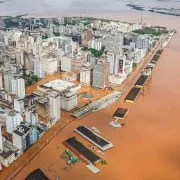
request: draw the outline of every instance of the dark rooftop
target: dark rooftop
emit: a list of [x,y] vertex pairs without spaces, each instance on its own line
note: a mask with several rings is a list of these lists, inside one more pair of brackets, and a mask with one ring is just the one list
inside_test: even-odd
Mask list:
[[28,132],[29,132],[30,128],[25,126],[25,125],[22,124],[18,126],[17,130],[14,131],[14,133],[19,134],[17,135],[22,136]]
[[143,87],[148,77],[149,76],[143,75],[141,75],[137,81],[136,80],[135,86],[142,87]]
[[77,130],[86,136],[90,139],[97,144],[102,147],[106,146],[106,145],[110,143],[108,142],[95,134],[84,126],[78,126],[80,127],[76,128]]
[[118,108],[114,114],[113,116],[121,119],[124,119],[127,113],[128,113],[128,109],[120,108]]
[[6,152],[4,151],[1,153],[0,154],[1,157],[6,158],[7,158],[14,153],[12,150],[10,150]]
[[128,94],[125,99],[125,101],[135,102],[133,101],[135,100],[137,96],[140,91],[140,88],[134,87],[133,87]]
[[35,170],[28,175],[25,179],[26,180],[51,180],[39,169],[37,169]]
[[76,154],[79,155],[79,153],[82,155],[88,160],[92,163],[95,163],[102,158],[99,157],[90,150],[87,148],[81,143],[75,139],[74,138],[70,138],[66,140],[64,144],[66,145],[66,143],[70,146],[77,151]]

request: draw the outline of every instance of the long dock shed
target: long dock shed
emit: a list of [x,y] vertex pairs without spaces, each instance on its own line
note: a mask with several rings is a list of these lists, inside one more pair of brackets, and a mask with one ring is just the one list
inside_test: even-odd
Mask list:
[[102,150],[106,150],[114,146],[113,145],[113,144],[105,139],[105,138],[102,137],[98,134],[94,132],[89,128],[85,126],[80,126],[77,128],[73,130],[82,136],[90,142],[94,144],[96,146]]
[[99,157],[90,150],[84,146],[81,142],[77,141],[74,137],[70,138],[63,142],[64,145],[74,153],[85,162],[88,164],[96,164],[101,161],[101,158]]
[[142,88],[133,87],[128,94],[125,99],[126,102],[130,102],[133,103],[138,95],[141,89]]
[[113,116],[114,118],[123,119],[125,118],[129,110],[124,108],[118,108],[114,114]]
[[25,179],[26,180],[51,180],[39,169],[37,169],[35,170],[28,175]]
[[137,81],[136,80],[135,87],[142,88],[143,88],[143,87],[145,84],[149,76],[143,75],[141,75]]

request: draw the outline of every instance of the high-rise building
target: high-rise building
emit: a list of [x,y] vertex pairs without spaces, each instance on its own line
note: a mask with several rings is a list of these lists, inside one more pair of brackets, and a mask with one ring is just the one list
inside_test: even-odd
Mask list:
[[26,122],[31,123],[29,124],[36,125],[38,122],[38,113],[36,111],[26,110],[25,113],[25,118]]
[[73,34],[72,37],[72,41],[77,42],[78,42],[79,45],[83,44],[82,43],[82,35],[80,34]]
[[3,144],[2,133],[1,128],[2,124],[0,122],[0,152],[3,152]]
[[67,56],[63,56],[61,60],[61,71],[67,72],[71,72],[72,60],[73,59]]
[[102,62],[101,60],[97,63],[99,64],[95,64],[93,70],[93,87],[100,88],[104,88],[109,86],[109,63],[104,62],[104,59]]
[[141,49],[149,49],[150,45],[149,46],[149,41],[146,37],[142,36],[138,36],[137,40],[136,41],[136,48]]
[[73,72],[77,74],[79,79],[80,69],[85,61],[84,57],[75,57],[73,58],[72,59],[71,64],[72,62],[71,67],[71,72]]
[[93,65],[91,63],[87,62],[86,63],[85,62],[81,68],[80,75],[80,83],[84,85],[91,85],[92,84],[93,76]]
[[84,39],[87,41],[91,40],[93,36],[92,33],[92,31],[91,30],[87,30],[85,33],[85,35]]
[[6,128],[7,132],[11,134],[11,133],[18,128],[16,127],[20,125],[20,124],[23,120],[23,119],[20,113],[16,111],[13,110],[12,112],[11,110],[6,118]]
[[88,46],[89,50],[91,48],[98,50],[101,50],[102,48],[102,42],[99,40],[89,40],[88,42]]
[[120,52],[122,48],[124,39],[122,34],[108,34],[110,35],[105,35],[107,36],[103,39],[102,43],[102,46],[105,46],[106,50],[111,51],[113,51]]
[[124,73],[125,65],[126,57],[119,54],[116,54],[108,52],[106,56],[107,61],[109,64],[109,66],[110,74],[117,75],[123,75]]
[[6,92],[12,91],[12,82],[14,78],[14,76],[11,71],[12,70],[8,70],[4,72],[4,87]]
[[55,20],[60,24],[64,24],[64,17],[60,17]]
[[3,20],[1,16],[0,17],[0,29],[3,29],[5,25]]
[[16,78],[12,80],[12,93],[16,95],[17,95],[18,98],[23,99],[25,96],[25,83],[24,79],[20,78]]
[[48,37],[52,37],[53,35],[53,24],[49,23],[48,24],[46,28],[46,33]]
[[54,91],[52,91],[48,94],[49,102],[49,113],[51,121],[52,123],[53,121],[53,125],[56,121],[60,120],[60,94]]
[[34,65],[34,75],[36,75],[40,78],[44,78],[44,66],[43,61],[39,58],[41,57],[36,57],[33,59]]
[[23,113],[24,111],[24,100],[22,99],[15,98],[14,101],[14,110],[19,111],[17,112]]
[[71,24],[72,22],[72,17],[64,17],[64,23],[67,24]]
[[68,111],[70,111],[76,107],[77,105],[77,94],[74,92],[65,92],[63,93],[62,93],[60,97],[61,101],[61,109]]
[[0,72],[0,89],[4,87],[3,80],[3,72]]
[[72,54],[72,37],[67,37],[61,36],[59,40],[60,44],[60,46],[65,52],[65,54]]
[[13,144],[13,145],[19,149],[24,151],[25,150],[37,140],[37,131],[36,127],[30,126],[29,127],[24,124],[22,124],[18,126],[16,130],[12,132]]

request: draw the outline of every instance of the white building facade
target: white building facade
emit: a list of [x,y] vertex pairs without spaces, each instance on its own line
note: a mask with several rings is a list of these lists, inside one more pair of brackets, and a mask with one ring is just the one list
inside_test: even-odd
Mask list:
[[19,113],[15,111],[11,111],[8,115],[6,119],[6,128],[7,132],[11,134],[11,133],[18,128],[16,127],[20,125],[20,124],[23,120],[23,119],[20,113]]

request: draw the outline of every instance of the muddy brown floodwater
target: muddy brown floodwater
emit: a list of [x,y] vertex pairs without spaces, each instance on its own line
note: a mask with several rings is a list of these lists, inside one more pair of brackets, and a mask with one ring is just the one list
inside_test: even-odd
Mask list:
[[[109,107],[94,113],[92,113],[81,119],[76,120],[65,128],[14,178],[16,180],[22,180],[32,171],[37,168],[41,168],[46,175],[52,180],[57,176],[62,180],[80,179],[85,180],[171,180],[180,180],[180,173],[179,169],[180,165],[180,79],[180,22],[180,18],[171,16],[152,14],[144,14],[144,20],[155,25],[167,26],[171,28],[176,28],[178,32],[172,39],[167,47],[164,51],[156,67],[153,72],[153,78],[150,84],[145,89],[145,96],[139,95],[134,104],[124,103],[123,101],[126,94],[118,101]],[[111,149],[106,151],[101,157],[107,161],[108,165],[98,165],[98,168],[102,171],[98,174],[94,175],[86,168],[84,163],[80,163],[68,167],[63,159],[60,158],[60,154],[64,151],[65,147],[62,145],[62,141],[69,137],[74,135],[87,146],[88,142],[73,132],[73,129],[80,125],[94,126],[101,131],[101,135],[111,141],[115,146]],[[111,117],[117,107],[129,108],[129,113],[125,121],[126,125],[119,129],[113,129],[108,124],[113,118]],[[111,14],[107,16],[111,18],[135,22],[139,20],[139,14],[131,15]],[[106,16],[101,14],[99,17]]]

